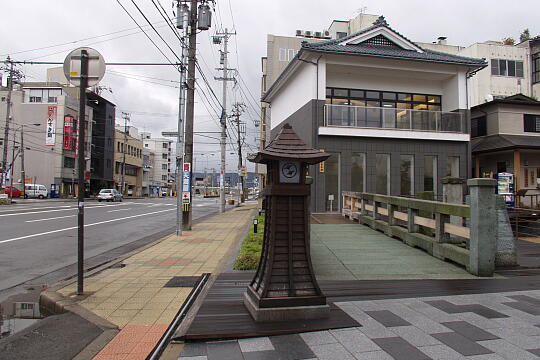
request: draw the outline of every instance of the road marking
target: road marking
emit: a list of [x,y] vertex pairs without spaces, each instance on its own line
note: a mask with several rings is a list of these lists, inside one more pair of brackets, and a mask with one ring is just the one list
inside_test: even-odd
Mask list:
[[28,223],[37,222],[51,220],[66,218],[78,216],[76,214],[74,215],[70,215],[57,217],[42,219],[30,220],[24,221]]
[[131,208],[126,208],[124,209],[120,209],[112,210],[108,211],[108,213],[120,211],[125,211],[133,209]]
[[45,209],[49,209],[66,208],[73,207],[73,205],[64,205],[66,206],[43,207],[25,208],[12,209],[8,209],[0,210],[0,212],[6,212],[16,210],[21,211]]
[[[34,237],[45,235],[76,229],[79,227],[77,226],[67,228],[49,231],[41,233],[28,235],[10,239],[0,241],[0,244],[21,240],[29,238]],[[84,227],[88,227],[102,224],[107,223],[139,217],[149,215],[166,212],[175,210],[173,209],[166,209],[168,210],[163,210],[142,214],[129,216],[121,218],[108,220],[103,221],[84,225]]]
[[[77,206],[71,206],[67,209],[63,209],[51,210],[41,211],[25,212],[6,214],[0,214],[0,217],[11,216],[22,215],[33,214],[46,213],[53,212],[66,211],[73,210],[77,210]],[[114,205],[104,205],[86,206],[85,209],[89,209],[105,207],[126,206],[124,205],[132,204],[128,202],[126,202],[126,203]]]

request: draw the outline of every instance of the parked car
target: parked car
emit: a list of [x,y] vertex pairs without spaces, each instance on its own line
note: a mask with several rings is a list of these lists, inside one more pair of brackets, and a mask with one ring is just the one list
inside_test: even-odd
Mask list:
[[98,202],[105,201],[110,201],[114,202],[119,201],[120,203],[123,199],[123,195],[120,192],[115,189],[101,189],[97,196],[97,198]]
[[5,194],[14,198],[17,198],[21,196],[22,192],[18,189],[14,187],[10,186],[6,186],[5,188],[0,188],[0,192],[2,192]]
[[43,199],[48,197],[48,192],[47,188],[43,185],[39,184],[25,184],[25,198],[36,198]]

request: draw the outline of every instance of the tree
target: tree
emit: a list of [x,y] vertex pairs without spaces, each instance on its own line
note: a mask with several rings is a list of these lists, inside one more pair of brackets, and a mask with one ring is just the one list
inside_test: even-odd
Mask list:
[[504,45],[514,45],[515,43],[515,39],[511,37],[507,37],[502,40]]
[[523,42],[530,39],[531,38],[530,33],[528,28],[527,28],[525,29],[524,29],[520,36],[520,42]]

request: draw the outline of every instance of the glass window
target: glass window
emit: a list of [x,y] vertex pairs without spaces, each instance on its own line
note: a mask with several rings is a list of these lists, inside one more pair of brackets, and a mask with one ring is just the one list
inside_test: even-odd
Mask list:
[[64,157],[64,167],[67,168],[75,168],[75,158],[68,157]]
[[459,178],[459,163],[460,157],[458,156],[448,156],[447,160],[447,164],[446,175],[448,177]]
[[516,61],[516,77],[523,77],[523,62],[521,61]]
[[162,155],[162,159],[167,159],[168,157],[166,153],[163,153]]
[[389,154],[376,154],[376,194],[383,194],[388,195],[390,192],[390,181],[389,183],[390,175],[390,158]]
[[296,51],[293,49],[288,49],[288,61],[291,61],[295,56]]
[[168,144],[166,143],[162,143],[162,147],[165,149],[168,149]]
[[400,195],[412,195],[414,192],[413,186],[414,182],[414,177],[413,173],[414,169],[414,155],[400,155]]
[[365,92],[362,90],[350,90],[350,97],[353,98],[364,98],[365,96]]
[[331,153],[331,155],[325,162],[324,178],[325,180],[325,193],[326,211],[339,211],[340,187],[340,168],[339,163],[340,153]]
[[499,75],[503,76],[507,76],[508,75],[507,68],[507,64],[506,60],[499,60]]
[[441,102],[441,98],[440,96],[428,95],[427,98],[428,103],[439,103]]
[[508,70],[508,76],[510,76],[515,77],[516,75],[515,66],[516,68],[516,62],[511,60],[508,60],[507,64]]
[[369,127],[380,127],[381,123],[381,110],[378,105],[380,105],[378,101],[366,101],[366,126]]
[[380,92],[376,91],[366,91],[366,98],[373,99],[380,99]]
[[351,191],[361,192],[365,192],[365,153],[353,153],[351,159]]
[[30,92],[29,101],[29,102],[34,103],[39,103],[43,102],[43,90],[41,89],[30,89],[29,94]]
[[532,78],[533,83],[540,82],[540,52],[538,53],[533,54],[532,70],[533,72],[533,80]]
[[383,96],[382,94],[383,100],[396,100],[396,93],[383,92]]
[[279,51],[279,61],[285,61],[287,60],[286,56],[287,58],[287,49],[280,48]]
[[167,175],[162,175],[162,180],[165,181],[167,180]]
[[491,62],[491,74],[494,75],[499,75],[499,61],[496,59],[492,59]]
[[333,96],[336,97],[340,97],[347,98],[348,96],[348,90],[344,89],[334,89],[333,92]]
[[471,119],[471,137],[485,136],[487,133],[487,120],[486,116],[482,116],[480,117]]
[[413,101],[416,102],[427,102],[427,98],[426,95],[414,94],[413,97]]
[[62,95],[62,90],[60,89],[48,89],[48,93],[47,102],[50,103],[56,103],[57,101],[57,97]]
[[424,156],[424,191],[433,191],[435,194],[437,189],[436,182],[437,176],[436,172],[437,166],[437,156]]
[[162,164],[162,170],[167,170],[167,164]]
[[410,94],[399,93],[398,96],[398,100],[400,101],[404,101],[408,102],[412,101],[412,95]]
[[524,114],[524,131],[527,132],[540,132],[540,115]]
[[397,103],[396,122],[396,127],[400,129],[410,129],[411,127],[411,112],[406,110],[411,109],[411,104],[405,103]]

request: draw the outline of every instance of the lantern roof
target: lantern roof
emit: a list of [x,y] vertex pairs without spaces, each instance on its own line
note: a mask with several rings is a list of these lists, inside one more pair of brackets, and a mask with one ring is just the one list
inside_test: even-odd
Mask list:
[[267,163],[274,160],[282,160],[299,161],[311,164],[315,164],[326,160],[330,155],[317,149],[313,149],[304,143],[293,130],[291,125],[286,123],[274,140],[272,140],[266,148],[248,159],[251,161],[257,163]]

